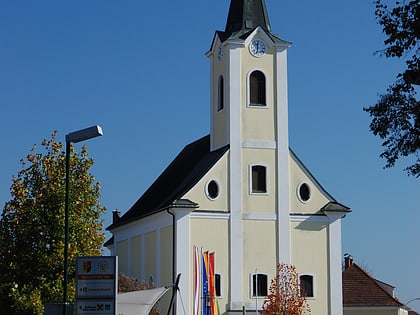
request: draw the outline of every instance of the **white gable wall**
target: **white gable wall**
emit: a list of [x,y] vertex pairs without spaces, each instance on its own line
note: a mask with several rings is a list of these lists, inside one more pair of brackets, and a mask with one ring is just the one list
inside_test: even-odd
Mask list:
[[[290,183],[290,212],[296,214],[321,214],[319,210],[329,202],[333,200],[314,179],[299,162],[295,159],[291,153],[289,155]],[[301,184],[303,184],[305,183],[309,186],[311,195],[310,200],[303,202],[299,199],[299,194],[298,190]]]

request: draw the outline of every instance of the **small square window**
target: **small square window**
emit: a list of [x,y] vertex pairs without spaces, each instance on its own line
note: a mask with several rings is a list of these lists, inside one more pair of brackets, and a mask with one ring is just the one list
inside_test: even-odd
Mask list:
[[220,297],[222,296],[221,291],[221,275],[216,273],[215,276],[215,289],[216,297]]
[[253,165],[251,169],[251,192],[254,193],[266,193],[267,191],[267,176],[266,167],[261,165]]
[[254,24],[253,25],[253,21],[251,20],[245,20],[245,25],[247,29],[252,29]]

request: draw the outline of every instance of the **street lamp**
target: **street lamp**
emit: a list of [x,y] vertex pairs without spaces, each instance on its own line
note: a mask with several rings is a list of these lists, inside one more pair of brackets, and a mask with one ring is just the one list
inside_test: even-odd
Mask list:
[[65,139],[66,143],[66,160],[65,199],[65,236],[64,259],[64,291],[63,298],[64,310],[63,314],[67,315],[67,302],[68,280],[68,258],[69,236],[69,214],[70,192],[70,144],[79,142],[103,135],[102,128],[97,125],[91,127],[80,130],[67,134]]
[[414,301],[416,301],[420,300],[420,297],[416,297],[418,298],[414,298],[405,303],[406,306],[410,309],[408,306],[408,304]]
[[416,297],[418,298],[414,298],[410,300],[407,302],[406,301],[406,305],[407,305],[411,302],[418,300],[420,300],[420,297]]

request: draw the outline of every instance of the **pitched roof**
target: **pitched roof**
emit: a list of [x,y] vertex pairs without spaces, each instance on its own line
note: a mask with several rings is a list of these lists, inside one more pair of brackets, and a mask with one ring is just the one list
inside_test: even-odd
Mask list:
[[351,262],[342,273],[343,299],[343,307],[368,306],[394,306],[401,307],[405,306],[387,290],[383,287],[383,283],[375,279],[355,263]]
[[160,211],[164,210],[178,200],[202,178],[205,174],[221,157],[228,150],[229,146],[226,146],[214,151],[210,151],[210,136],[208,135],[186,146],[163,172],[147,190],[123,216],[116,222],[107,228],[108,230],[125,224]]

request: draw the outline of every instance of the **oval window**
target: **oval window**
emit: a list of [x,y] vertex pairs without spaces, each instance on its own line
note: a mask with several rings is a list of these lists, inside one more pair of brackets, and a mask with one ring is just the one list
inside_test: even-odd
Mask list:
[[307,183],[303,183],[299,185],[298,190],[298,196],[299,198],[302,202],[306,202],[310,199],[311,195],[311,191],[310,187]]
[[218,197],[219,193],[219,187],[216,181],[215,180],[211,180],[207,185],[207,195],[210,199],[214,199]]

